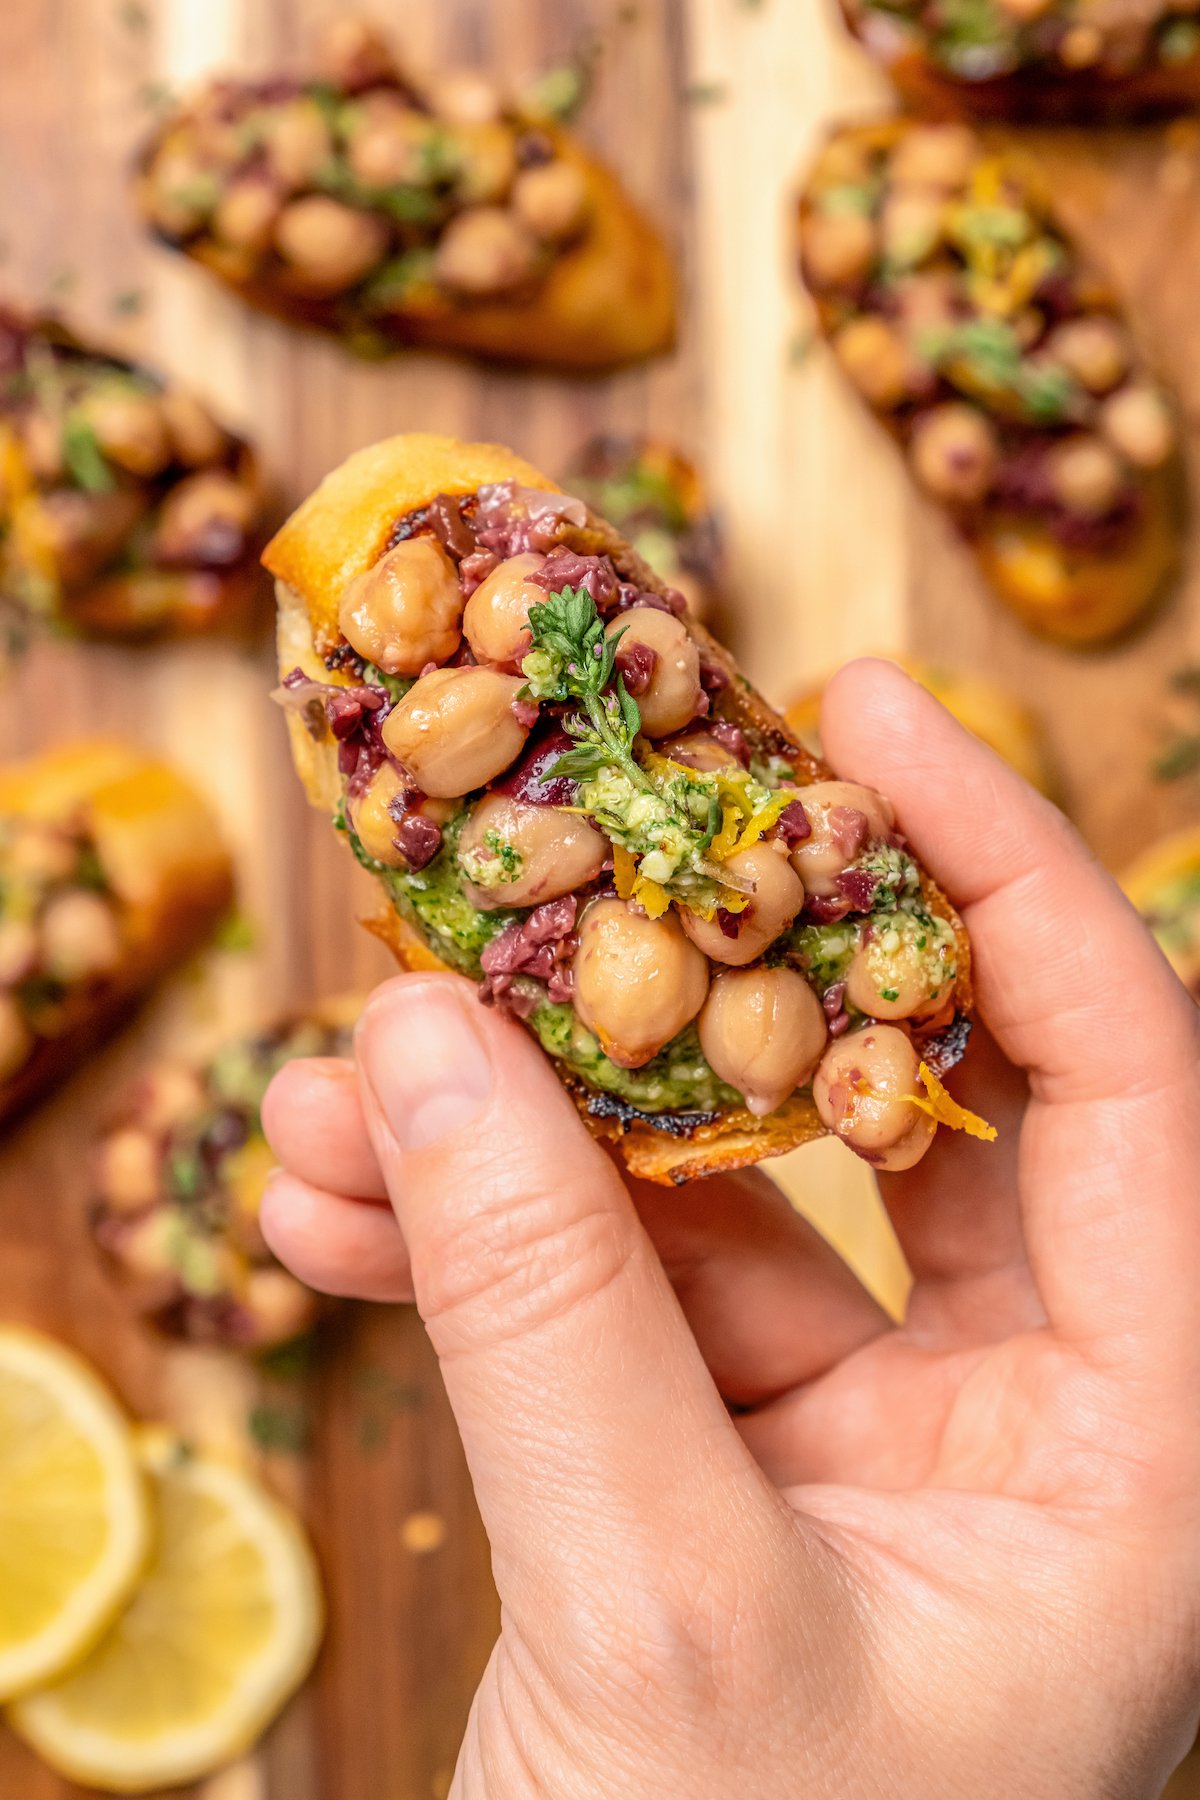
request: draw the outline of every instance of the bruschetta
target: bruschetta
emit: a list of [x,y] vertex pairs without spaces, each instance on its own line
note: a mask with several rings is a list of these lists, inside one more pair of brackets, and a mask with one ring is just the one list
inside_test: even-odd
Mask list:
[[230,860],[211,810],[187,781],[169,766],[122,742],[96,741],[73,744],[29,760],[0,766],[0,1126],[69,1072],[92,1047],[115,1028],[159,977],[198,947],[228,908],[233,892]]
[[194,259],[253,305],[295,323],[325,329],[366,355],[416,345],[520,363],[599,371],[669,350],[675,330],[675,279],[666,247],[609,170],[553,119],[527,116],[484,77],[459,73],[420,84],[401,70],[378,32],[342,19],[331,33],[321,69],[309,79],[217,80],[167,117],[142,155],[137,187],[140,210],[161,241]]
[[1190,826],[1174,832],[1148,848],[1125,873],[1123,886],[1153,931],[1166,956],[1194,997],[1200,1002],[1200,827]]
[[969,943],[953,908],[905,847],[886,797],[835,777],[799,745],[665,581],[596,513],[503,447],[411,434],[363,450],[330,475],[275,536],[264,557],[279,586],[279,689],[303,783],[385,891],[376,929],[407,967],[455,969],[534,1032],[596,1135],[616,1139],[631,1170],[667,1183],[755,1162],[831,1131],[881,1169],[915,1164],[953,1107],[937,1079],[963,1049],[971,1000]]
[[316,1321],[321,1302],[271,1256],[258,1225],[261,1196],[275,1160],[263,1134],[259,1109],[274,1073],[295,1056],[348,1056],[358,1004],[348,1001],[321,1007],[225,1045],[200,1066],[164,1062],[142,1072],[95,1146],[90,1221],[94,1238],[130,1307],[170,1336],[254,1352],[268,1350],[304,1335]]
[[834,356],[849,381],[901,446],[914,479],[966,537],[992,587],[1030,627],[1062,643],[1082,646],[1114,637],[1147,612],[1177,564],[1181,538],[1181,465],[1176,410],[1144,359],[1110,288],[1071,243],[1031,171],[1012,154],[993,154],[967,126],[917,124],[899,119],[836,131],[817,158],[799,206],[800,266]]
[[26,315],[0,305],[0,598],[19,627],[40,618],[88,636],[125,639],[244,630],[261,611],[264,591],[257,559],[266,535],[264,499],[254,451],[190,392],[82,340],[51,315]]

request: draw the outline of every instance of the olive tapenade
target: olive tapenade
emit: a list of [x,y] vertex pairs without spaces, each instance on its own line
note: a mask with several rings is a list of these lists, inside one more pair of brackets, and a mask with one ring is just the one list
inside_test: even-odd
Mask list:
[[316,1321],[322,1302],[273,1258],[258,1226],[261,1197],[275,1160],[262,1131],[260,1109],[269,1081],[287,1061],[303,1056],[349,1055],[355,1004],[347,1002],[287,1021],[254,1036],[229,1042],[201,1067],[161,1064],[142,1073],[97,1143],[93,1160],[91,1223],[93,1235],[129,1304],[168,1335],[250,1351],[268,1350],[303,1335]]
[[1014,157],[992,154],[966,126],[889,122],[837,131],[819,155],[799,206],[800,263],[825,334],[846,377],[902,446],[916,482],[947,512],[973,549],[988,581],[1029,626],[1066,644],[1096,643],[1126,628],[1149,608],[1177,561],[1180,537],[1178,426],[1172,405],[1147,366],[1107,285],[1081,258]]
[[364,450],[332,475],[268,546],[265,561],[279,579],[281,687],[296,760],[314,801],[329,807],[360,860],[380,878],[391,903],[376,927],[409,966],[450,968],[476,981],[483,998],[525,1022],[545,1047],[595,1132],[619,1137],[631,1168],[664,1181],[754,1161],[830,1130],[880,1168],[907,1168],[924,1152],[946,1107],[928,1063],[969,1010],[969,948],[959,920],[906,848],[884,796],[835,778],[795,742],[672,590],[601,517],[499,448],[414,435]]
[[18,630],[38,617],[90,636],[121,638],[181,635],[245,628],[264,599],[258,556],[265,534],[264,500],[254,453],[187,390],[82,341],[51,316],[26,317],[0,305],[0,599]]
[[115,1025],[163,972],[195,949],[229,905],[232,889],[229,860],[209,809],[188,784],[171,769],[122,744],[83,743],[0,769],[0,1124],[8,1120],[58,1080]]
[[1128,0],[842,0],[842,10],[851,30],[884,67],[910,107],[931,116],[1067,123],[1114,123],[1192,111],[1200,98],[1200,9],[1190,0],[1157,0],[1135,6]]
[[464,71],[419,84],[398,68],[389,47],[374,28],[340,19],[329,34],[320,74],[311,79],[217,80],[166,117],[142,156],[137,190],[140,210],[162,241],[184,252],[264,311],[334,333],[364,355],[417,345],[533,364],[602,369],[665,351],[674,339],[675,282],[666,248],[607,169],[592,159],[560,124],[507,101],[488,78]]

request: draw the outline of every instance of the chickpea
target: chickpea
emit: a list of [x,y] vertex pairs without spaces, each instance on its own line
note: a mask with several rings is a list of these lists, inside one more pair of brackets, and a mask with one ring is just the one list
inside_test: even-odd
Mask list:
[[301,1335],[312,1324],[317,1308],[315,1296],[283,1268],[263,1267],[250,1272],[240,1301],[253,1326],[253,1343],[260,1348],[282,1344]]
[[272,108],[264,116],[264,138],[266,158],[271,172],[287,191],[295,191],[310,185],[317,172],[331,158],[333,146],[328,125],[320,109],[312,99],[302,97]]
[[502,202],[510,193],[518,172],[518,165],[515,135],[506,125],[480,124],[459,126],[454,133],[454,145],[457,162],[456,191],[459,201],[466,206],[480,206]]
[[895,406],[905,398],[909,390],[911,373],[909,354],[903,338],[894,327],[879,317],[867,316],[852,320],[842,327],[833,341],[834,352],[846,375],[871,406],[884,411]]
[[104,493],[88,493],[71,489],[53,489],[40,497],[38,524],[40,535],[64,585],[70,587],[87,580],[117,554],[149,508],[151,495],[144,489],[131,486]]
[[1175,428],[1169,407],[1159,391],[1146,383],[1131,383],[1110,396],[1101,407],[1099,422],[1104,437],[1129,462],[1138,468],[1149,469],[1161,466],[1171,454],[1175,441]]
[[588,190],[585,176],[578,164],[556,160],[525,170],[517,176],[512,192],[512,206],[518,217],[538,239],[553,244],[564,243],[577,236],[584,224],[588,205]]
[[623,632],[619,652],[640,644],[653,651],[656,659],[647,687],[636,696],[644,732],[650,737],[662,737],[679,731],[696,717],[703,705],[704,694],[700,680],[698,647],[680,618],[659,608],[636,606],[616,616],[607,627],[608,637]]
[[78,982],[104,975],[112,970],[122,954],[121,932],[113,908],[96,893],[72,889],[50,900],[41,918],[42,963],[50,978],[66,983]]
[[154,225],[170,238],[183,239],[192,235],[205,225],[219,196],[219,186],[212,172],[190,147],[179,145],[164,147],[152,165],[147,194],[147,207]]
[[813,1082],[813,1096],[821,1122],[851,1148],[881,1170],[899,1170],[913,1166],[926,1151],[936,1131],[936,1122],[908,1098],[918,1092],[918,1056],[909,1037],[896,1026],[871,1024],[832,1042],[822,1057]]
[[804,269],[816,287],[842,287],[856,285],[870,273],[878,257],[878,237],[874,221],[860,212],[816,212],[808,217],[803,227],[802,250]]
[[1052,491],[1059,502],[1070,512],[1085,518],[1100,518],[1110,511],[1121,493],[1125,479],[1120,463],[1113,451],[1098,438],[1080,434],[1054,446],[1047,454],[1047,471]]
[[807,894],[828,898],[837,894],[837,878],[869,844],[887,837],[894,826],[894,812],[889,802],[874,790],[853,783],[832,781],[811,784],[798,790],[797,797],[803,806],[811,828],[810,836],[792,846],[791,864],[800,876]]
[[457,798],[491,781],[516,759],[528,735],[529,727],[519,722],[512,707],[524,684],[520,677],[508,676],[486,667],[438,669],[420,678],[387,717],[382,729],[385,744],[425,793],[437,798]]
[[740,767],[737,757],[715,737],[705,731],[695,731],[659,744],[660,752],[670,759],[701,772],[711,772]]
[[852,135],[837,136],[829,140],[820,150],[812,175],[813,184],[822,187],[853,186],[862,184],[870,179],[872,172],[872,152],[863,140]]
[[508,211],[490,205],[466,209],[451,220],[437,245],[434,263],[435,278],[445,287],[471,297],[512,290],[529,279],[536,265],[538,246],[523,224]]
[[166,1131],[195,1115],[206,1103],[205,1089],[199,1077],[190,1069],[170,1064],[162,1064],[146,1073],[139,1082],[136,1095],[137,1114],[140,1124],[150,1133]]
[[334,293],[355,285],[386,256],[389,240],[388,229],[382,220],[323,195],[310,195],[292,202],[283,209],[276,224],[275,244],[304,286],[316,293]]
[[15,916],[0,920],[0,988],[15,986],[31,972],[36,963],[38,954],[38,939],[36,927],[30,919]]
[[533,639],[527,623],[530,605],[543,603],[549,596],[528,578],[544,564],[545,556],[530,552],[506,559],[483,581],[467,601],[463,619],[463,632],[477,661],[489,663],[517,663],[528,653]]
[[224,191],[213,215],[212,228],[215,235],[231,246],[257,254],[265,250],[270,243],[281,205],[279,193],[273,184],[257,175],[250,175],[234,180]]
[[944,203],[940,195],[926,190],[901,189],[891,193],[885,203],[881,223],[883,251],[889,263],[895,267],[914,268],[927,260],[941,241],[943,229]]
[[116,1251],[125,1274],[139,1282],[169,1289],[176,1287],[180,1253],[181,1226],[178,1218],[168,1206],[158,1206],[134,1221],[122,1233]]
[[804,886],[789,862],[786,846],[777,842],[761,841],[727,860],[723,867],[735,875],[754,881],[754,891],[745,910],[731,916],[736,935],[727,936],[717,916],[707,921],[689,910],[681,910],[681,923],[690,940],[714,961],[740,967],[755,961],[778,936],[788,928],[804,904]]
[[1109,392],[1124,378],[1130,366],[1131,350],[1127,334],[1117,321],[1107,316],[1098,314],[1070,319],[1057,326],[1047,339],[1045,350],[1050,359],[1059,363],[1091,393],[1102,394]]
[[1063,34],[1057,46],[1057,54],[1064,66],[1074,70],[1090,68],[1101,61],[1104,51],[1104,35],[1096,25],[1083,23],[1070,26]]
[[907,913],[874,918],[868,942],[860,942],[851,959],[846,976],[846,998],[852,1006],[869,1017],[886,1021],[929,1016],[940,1009],[956,978],[956,945],[952,930],[942,921],[923,922]]
[[369,569],[352,579],[342,595],[338,613],[340,630],[354,649],[388,674],[417,675],[430,662],[443,662],[455,653],[460,643],[463,612],[461,588],[455,566],[439,542],[431,537],[415,537],[398,543]]
[[458,852],[459,863],[469,878],[466,890],[474,905],[485,911],[503,907],[531,907],[575,891],[597,878],[610,851],[606,840],[585,818],[550,807],[526,804],[501,794],[488,794],[476,805],[462,832]]
[[954,124],[918,126],[905,132],[898,140],[892,152],[888,169],[893,186],[930,187],[952,190],[965,184],[981,155],[980,143],[968,126]]
[[24,1065],[33,1047],[33,1036],[18,1004],[10,995],[0,992],[0,1081],[9,1079]]
[[380,188],[421,181],[432,129],[426,119],[409,109],[397,106],[364,111],[362,119],[350,138],[347,148],[348,161],[355,176],[367,186]]
[[393,764],[385,761],[373,775],[365,791],[349,801],[350,825],[368,855],[386,867],[397,868],[405,866],[405,858],[396,842],[399,823],[389,809],[392,802],[406,792],[406,782]]
[[226,469],[205,469],[183,479],[163,498],[154,543],[156,557],[167,563],[229,565],[243,556],[257,509],[255,493]]
[[138,477],[147,478],[158,474],[171,461],[171,447],[158,395],[123,384],[98,386],[79,403],[79,414],[92,429],[101,450],[110,461]]
[[100,1197],[110,1210],[117,1213],[136,1212],[151,1204],[159,1197],[161,1182],[161,1162],[157,1144],[148,1132],[130,1125],[110,1133],[100,1144],[97,1159],[96,1184]]
[[809,1080],[827,1041],[827,1023],[821,1003],[804,978],[789,968],[769,969],[761,966],[717,975],[699,1019],[699,1037],[706,1058],[718,1077],[742,1093],[749,1111],[761,1117],[775,1110],[797,1089]]
[[916,420],[910,457],[915,475],[927,491],[941,500],[972,504],[983,498],[991,486],[998,461],[999,445],[994,429],[982,412],[964,402],[947,402],[928,410]]
[[220,461],[228,448],[228,436],[202,403],[185,389],[171,388],[159,396],[159,403],[175,457],[189,467],[199,467]]
[[595,901],[583,914],[574,964],[574,1005],[579,1018],[598,1038],[607,1056],[621,1067],[636,1068],[645,1065],[698,1014],[707,996],[709,977],[708,961],[686,938],[673,912],[655,921],[615,898]]
[[77,852],[75,841],[67,834],[46,823],[28,818],[14,824],[13,835],[7,847],[6,870],[9,875],[46,883],[67,879],[75,867]]
[[397,71],[390,47],[384,34],[368,20],[348,16],[334,17],[324,35],[320,53],[320,65],[331,84],[348,91],[366,88],[395,78]]
[[464,69],[445,73],[434,82],[427,96],[435,115],[445,122],[459,125],[496,123],[501,117],[503,108],[499,91],[490,77],[480,71]]

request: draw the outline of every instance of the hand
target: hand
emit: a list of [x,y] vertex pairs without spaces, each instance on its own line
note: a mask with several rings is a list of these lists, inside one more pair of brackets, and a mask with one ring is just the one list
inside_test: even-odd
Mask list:
[[586,1131],[532,1039],[449,976],[413,976],[386,983],[367,1004],[350,1064],[292,1064],[275,1079],[265,1125],[282,1165],[263,1206],[267,1239],[300,1277],[331,1292],[418,1302],[439,1356],[493,1549],[504,1628],[475,1702],[452,1793],[454,1800],[608,1800],[617,1795],[733,1800],[893,1796],[905,1800],[1143,1800],[1156,1793],[1195,1733],[1200,1673],[1200,1017],[1130,908],[1060,816],[890,664],[860,663],[830,684],[822,729],[836,771],[887,792],[916,851],[961,905],[974,942],[979,1005],[994,1044],[974,1044],[956,1091],[1002,1129],[994,1147],[943,1131],[920,1168],[880,1183],[915,1280],[905,1320],[897,1327],[761,1174],[718,1179],[673,1191],[626,1184]]

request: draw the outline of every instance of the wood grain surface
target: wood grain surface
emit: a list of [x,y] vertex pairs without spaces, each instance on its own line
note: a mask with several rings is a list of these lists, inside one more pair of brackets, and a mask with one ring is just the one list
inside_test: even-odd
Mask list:
[[[1197,792],[1150,782],[1170,671],[1200,656],[1200,592],[1194,567],[1152,624],[1127,645],[1083,658],[1035,643],[983,589],[970,560],[907,485],[895,455],[835,379],[792,279],[791,198],[796,177],[825,121],[887,103],[881,82],[816,0],[428,0],[361,9],[400,20],[411,63],[486,62],[514,79],[597,47],[597,90],[580,123],[670,235],[684,270],[685,323],[677,356],[601,383],[520,377],[420,355],[371,366],[244,311],[193,268],[146,242],[127,205],[126,172],[160,86],[182,87],[211,68],[301,67],[333,0],[12,0],[0,9],[0,285],[24,300],[54,295],[79,324],[191,381],[257,437],[287,506],[350,450],[399,428],[430,428],[503,440],[553,472],[594,429],[649,429],[677,441],[707,467],[726,526],[735,611],[730,634],[750,673],[776,700],[860,650],[899,648],[987,670],[1010,683],[1043,717],[1066,802],[1102,857],[1118,865],[1159,830],[1196,814]],[[269,1458],[268,1476],[305,1511],[321,1552],[330,1601],[330,1635],[315,1678],[258,1752],[196,1791],[207,1800],[432,1800],[446,1793],[469,1699],[496,1630],[487,1555],[452,1423],[419,1321],[409,1310],[351,1309],[329,1332],[309,1372],[271,1383],[222,1355],[165,1349],[126,1317],[95,1265],[82,1226],[87,1138],[127,1075],[156,1050],[200,1049],[228,1030],[385,974],[383,954],[352,922],[369,891],[324,821],[308,813],[290,769],[281,721],[270,704],[271,652],[207,645],[130,652],[39,642],[0,701],[0,755],[96,730],[123,730],[175,756],[218,802],[238,857],[242,908],[256,929],[250,953],[214,952],[172,984],[123,1038],[7,1142],[0,1160],[0,1314],[54,1330],[97,1361],[139,1416],[170,1418],[200,1438],[247,1451],[247,1411],[264,1403],[309,1449]],[[1200,259],[1200,150],[1192,133],[1037,138],[1068,217],[1129,299],[1184,404],[1193,437],[1200,422],[1200,329],[1193,296]],[[902,1303],[905,1273],[865,1171],[835,1145],[819,1145],[780,1166],[782,1180],[894,1307]],[[57,1800],[76,1794],[0,1731],[0,1796]],[[443,1547],[419,1557],[404,1547],[403,1520],[429,1510],[446,1521]]]

